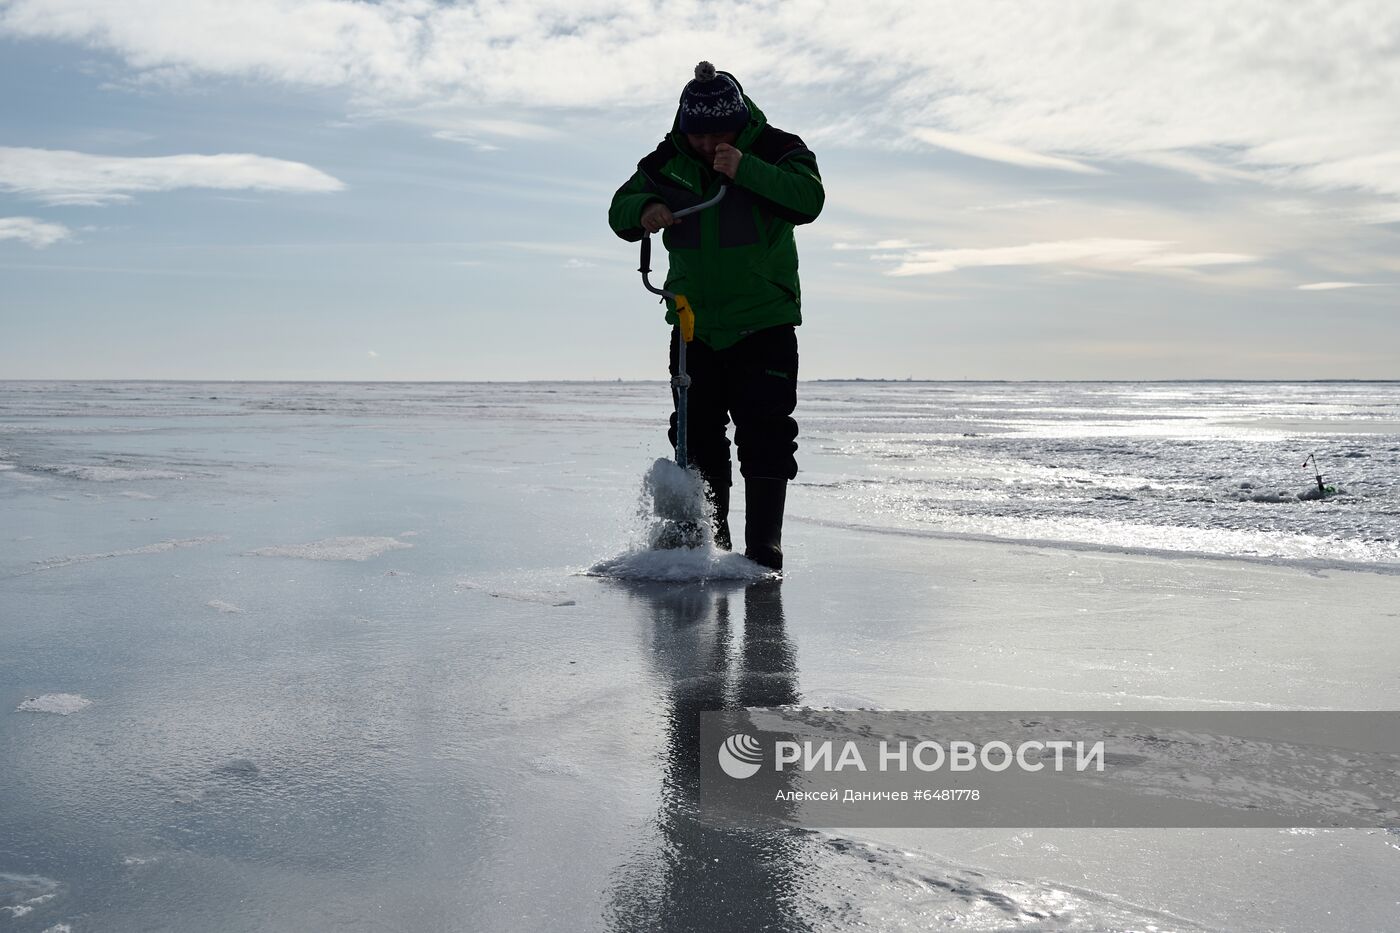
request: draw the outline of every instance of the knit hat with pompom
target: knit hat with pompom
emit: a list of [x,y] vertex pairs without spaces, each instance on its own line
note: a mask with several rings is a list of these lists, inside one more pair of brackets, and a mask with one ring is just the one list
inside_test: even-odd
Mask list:
[[678,126],[680,132],[698,134],[742,131],[751,117],[739,82],[727,72],[717,71],[711,62],[703,61],[696,66],[694,79],[687,83],[680,98]]

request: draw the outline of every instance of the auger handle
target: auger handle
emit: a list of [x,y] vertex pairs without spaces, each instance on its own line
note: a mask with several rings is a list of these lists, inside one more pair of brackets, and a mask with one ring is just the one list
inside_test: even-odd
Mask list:
[[[644,231],[641,244],[639,273],[641,273],[644,286],[649,292],[667,298],[675,299],[675,294],[667,290],[654,287],[649,281],[651,250],[651,231]],[[693,214],[717,204],[726,194],[730,185],[726,181],[714,197],[706,201],[688,208],[673,213],[673,218],[679,218]]]

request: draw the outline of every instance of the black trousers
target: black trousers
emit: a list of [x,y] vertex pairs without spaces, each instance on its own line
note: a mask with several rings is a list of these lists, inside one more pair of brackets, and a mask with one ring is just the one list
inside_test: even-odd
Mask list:
[[[730,445],[725,428],[732,417],[735,427],[734,440],[743,477],[795,478],[797,472],[796,455],[798,426],[792,415],[795,409],[798,366],[797,342],[794,325],[782,325],[757,331],[724,350],[714,350],[697,339],[687,345],[687,371],[692,379],[688,394],[688,458],[712,486],[732,486]],[[673,327],[670,348],[670,373],[677,374],[679,331]],[[677,415],[673,412],[668,437],[675,447]],[[673,402],[678,405],[678,396],[673,386]]]

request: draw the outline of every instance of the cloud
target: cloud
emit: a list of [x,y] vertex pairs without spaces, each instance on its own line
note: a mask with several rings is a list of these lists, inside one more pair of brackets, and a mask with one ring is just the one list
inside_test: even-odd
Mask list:
[[73,232],[63,224],[40,221],[34,217],[0,217],[0,240],[15,239],[24,242],[37,249],[41,249],[71,237]]
[[1044,168],[1088,174],[1103,174],[1103,170],[1072,159],[1047,155],[1004,143],[925,128],[916,128],[911,131],[913,136],[931,145],[973,157],[1033,168]]
[[1124,238],[1099,237],[1070,240],[1039,242],[1007,247],[949,249],[945,250],[915,250],[899,255],[875,255],[872,259],[892,260],[900,263],[887,274],[898,276],[942,274],[968,268],[1010,266],[1058,265],[1132,270],[1139,267],[1176,268],[1252,262],[1259,257],[1235,253],[1183,253],[1167,252],[1172,242]]
[[925,245],[904,239],[887,239],[878,241],[872,244],[861,244],[845,242],[837,242],[832,244],[832,249],[841,251],[854,250],[893,250],[918,248]]
[[854,146],[933,143],[985,159],[1082,173],[1096,171],[1088,162],[1135,160],[1218,181],[1252,179],[1290,189],[1354,189],[1400,197],[1400,122],[1394,119],[1400,60],[1394,53],[1400,8],[1387,0],[1293,0],[1284,16],[1275,0],[1183,0],[1167,4],[1108,4],[1093,0],[1028,5],[1007,0],[940,4],[900,0],[873,5],[827,0],[729,4],[722,18],[690,0],[619,4],[611,0],[538,0],[527,7],[499,2],[448,4],[419,0],[289,2],[285,0],[182,0],[9,0],[1,4],[0,33],[14,38],[58,40],[111,51],[139,76],[175,80],[214,76],[343,89],[358,101],[409,110],[441,101],[469,113],[494,108],[601,111],[669,107],[700,47],[715,62],[739,74],[759,101],[780,94],[786,109],[830,114],[833,103],[861,110],[862,119],[840,123],[829,143]]
[[467,133],[449,130],[440,130],[431,134],[434,138],[468,145],[480,152],[487,152],[500,151],[502,147],[494,144],[485,142],[478,137]]
[[469,145],[479,151],[498,151],[504,147],[486,140],[491,139],[510,141],[546,141],[560,138],[562,134],[554,128],[519,120],[485,118],[474,118],[457,112],[457,108],[443,112],[437,108],[425,108],[409,114],[393,114],[395,118],[430,129],[434,138]]
[[1092,238],[1077,240],[1033,243],[1010,247],[972,248],[911,252],[903,256],[899,265],[888,274],[900,276],[949,273],[963,268],[1057,264],[1090,264],[1110,262],[1132,262],[1163,249],[1171,244],[1161,241],[1108,238]]
[[1005,211],[1023,211],[1051,206],[1061,203],[1058,199],[1042,198],[1035,198],[999,203],[972,205],[962,209],[968,212]]
[[1131,160],[1147,165],[1170,169],[1210,183],[1225,181],[1263,181],[1255,172],[1220,163],[1219,159],[1229,159],[1229,154],[1217,153],[1214,160],[1188,152],[1147,152],[1131,152]]
[[0,147],[0,189],[50,204],[99,205],[131,200],[133,193],[163,191],[190,187],[295,192],[322,192],[343,190],[344,184],[330,175],[302,163],[248,154],[180,155],[153,157],[125,157],[94,155],[70,151]]
[[1257,261],[1259,257],[1247,254],[1220,252],[1213,253],[1170,253],[1145,258],[1137,261],[1133,265],[1160,267],[1187,267],[1245,263]]
[[1295,288],[1299,290],[1316,291],[1331,290],[1364,287],[1374,287],[1374,283],[1364,283],[1341,281],[1327,281],[1300,285]]
[[425,122],[430,121],[436,124],[449,124],[433,135],[448,139],[454,134],[471,136],[488,135],[513,139],[544,140],[556,139],[561,135],[558,130],[538,124],[514,120],[486,119],[456,119],[440,115],[425,115]]

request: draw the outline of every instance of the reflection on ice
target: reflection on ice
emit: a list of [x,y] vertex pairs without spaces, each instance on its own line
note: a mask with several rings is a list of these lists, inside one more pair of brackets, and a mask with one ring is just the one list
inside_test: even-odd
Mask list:
[[646,644],[666,705],[661,804],[650,846],[637,852],[614,876],[604,912],[614,931],[754,930],[795,931],[809,928],[796,909],[804,884],[803,833],[792,830],[711,825],[702,818],[698,806],[700,748],[699,714],[715,709],[786,705],[799,700],[796,654],[789,640],[780,581],[768,580],[745,586],[741,606],[731,605],[731,589],[632,584],[629,591],[651,622]]

